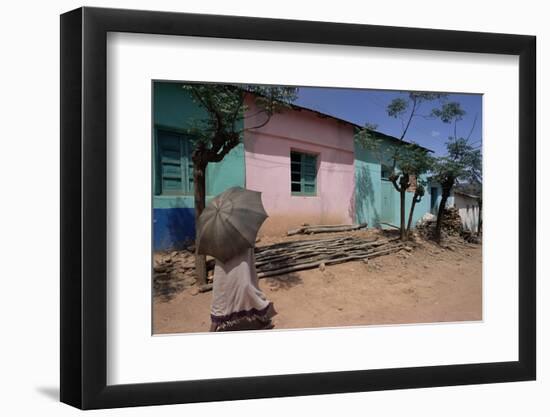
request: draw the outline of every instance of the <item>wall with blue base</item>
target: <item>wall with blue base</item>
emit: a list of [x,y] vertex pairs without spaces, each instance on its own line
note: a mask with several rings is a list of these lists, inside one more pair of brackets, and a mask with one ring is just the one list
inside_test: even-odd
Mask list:
[[153,209],[153,244],[156,251],[165,250],[182,249],[193,241],[195,235],[194,208],[172,208],[170,209]]
[[[155,251],[178,249],[185,247],[195,239],[194,202],[193,195],[160,195],[156,193],[153,197],[153,247]],[[170,130],[178,132],[185,132],[195,121],[206,117],[206,113],[192,100],[190,96],[182,87],[183,83],[179,82],[153,82],[153,111],[154,123],[153,140],[157,129]],[[216,195],[233,186],[245,187],[245,171],[244,148],[242,142],[229,152],[221,162],[208,164],[206,175],[206,184],[207,202]],[[156,176],[153,174],[153,184],[156,191]]]

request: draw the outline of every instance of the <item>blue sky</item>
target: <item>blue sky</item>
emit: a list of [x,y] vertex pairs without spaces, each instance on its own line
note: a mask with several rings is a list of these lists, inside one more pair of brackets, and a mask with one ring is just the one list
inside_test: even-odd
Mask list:
[[[401,119],[388,116],[386,109],[391,100],[397,97],[407,98],[407,92],[382,90],[350,89],[300,87],[296,104],[350,121],[362,126],[366,123],[378,124],[378,131],[397,137],[401,136],[403,128]],[[453,134],[453,125],[444,123],[437,119],[418,117],[414,117],[404,140],[415,142],[434,151],[436,155],[443,155],[445,151],[445,143],[448,137]],[[482,94],[449,94],[448,101],[457,101],[467,113],[457,125],[457,136],[467,137],[477,116],[477,120],[470,138],[470,143],[476,147],[481,147],[482,139]],[[419,113],[429,114],[433,108],[438,106],[438,101],[423,103]]]

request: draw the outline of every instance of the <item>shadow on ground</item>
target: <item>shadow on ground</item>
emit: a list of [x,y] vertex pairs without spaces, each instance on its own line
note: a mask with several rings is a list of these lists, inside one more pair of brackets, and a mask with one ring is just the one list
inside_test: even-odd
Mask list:
[[167,302],[171,300],[178,294],[186,288],[184,281],[170,275],[159,276],[161,274],[155,274],[153,281],[153,288],[154,298],[162,302]]
[[302,278],[296,273],[291,273],[262,279],[269,285],[271,291],[287,290],[298,285],[302,284],[303,282]]
[[[161,302],[169,302],[180,293],[184,290],[193,286],[196,282],[193,270],[184,272],[177,267],[178,261],[170,263],[158,272],[153,272],[153,295],[155,299]],[[211,259],[207,261],[207,270],[210,271],[214,269],[215,261]]]

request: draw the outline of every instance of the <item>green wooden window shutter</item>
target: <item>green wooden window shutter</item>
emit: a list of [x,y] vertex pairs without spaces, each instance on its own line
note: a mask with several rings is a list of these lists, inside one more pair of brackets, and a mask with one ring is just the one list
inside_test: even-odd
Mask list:
[[192,147],[189,139],[182,134],[163,130],[157,131],[157,149],[158,155],[157,162],[157,178],[160,183],[159,192],[162,195],[176,195],[189,194],[193,192],[193,166],[191,158]]
[[294,195],[316,195],[317,156],[315,155],[291,151],[291,193]]

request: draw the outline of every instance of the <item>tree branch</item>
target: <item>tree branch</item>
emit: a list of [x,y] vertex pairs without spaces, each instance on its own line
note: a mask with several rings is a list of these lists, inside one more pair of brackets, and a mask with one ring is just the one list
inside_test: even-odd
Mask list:
[[245,92],[241,93],[241,96],[237,106],[236,107],[235,111],[233,114],[231,118],[231,123],[233,124],[236,122],[237,116],[239,112],[243,105],[245,97]]
[[243,118],[243,119],[247,119],[258,116],[259,115],[263,113],[266,113],[265,110],[260,110],[255,113],[244,117]]
[[228,153],[239,144],[240,140],[240,135],[235,133],[230,135],[230,137],[225,136],[223,141],[223,145],[216,148],[212,148],[207,151],[207,162],[220,162],[225,156]]
[[397,176],[393,176],[393,174],[390,178],[390,180],[394,187],[398,192],[401,192],[401,190],[399,186],[397,185],[397,181],[399,177]]
[[410,116],[407,123],[405,128],[400,138],[401,141],[405,139],[404,138],[408,130],[412,120],[415,114],[415,110],[417,106],[417,100],[418,99],[414,98],[411,100],[413,101],[413,105]]
[[267,115],[267,119],[262,123],[256,126],[244,129],[243,128],[243,132],[246,131],[252,130],[254,129],[258,129],[265,126],[270,120],[272,116],[270,114],[266,113]]
[[456,142],[457,139],[457,120],[455,117],[454,124],[454,138]]
[[468,142],[472,134],[476,124],[478,116],[478,113],[476,113],[474,120],[472,124],[472,126],[468,135],[466,139],[466,142]]
[[220,162],[224,158],[226,154],[230,152],[236,145],[232,145],[234,146],[225,146],[217,153],[213,152],[209,153],[208,162]]
[[209,110],[209,107],[200,94],[193,88],[191,90],[193,95],[206,110]]

